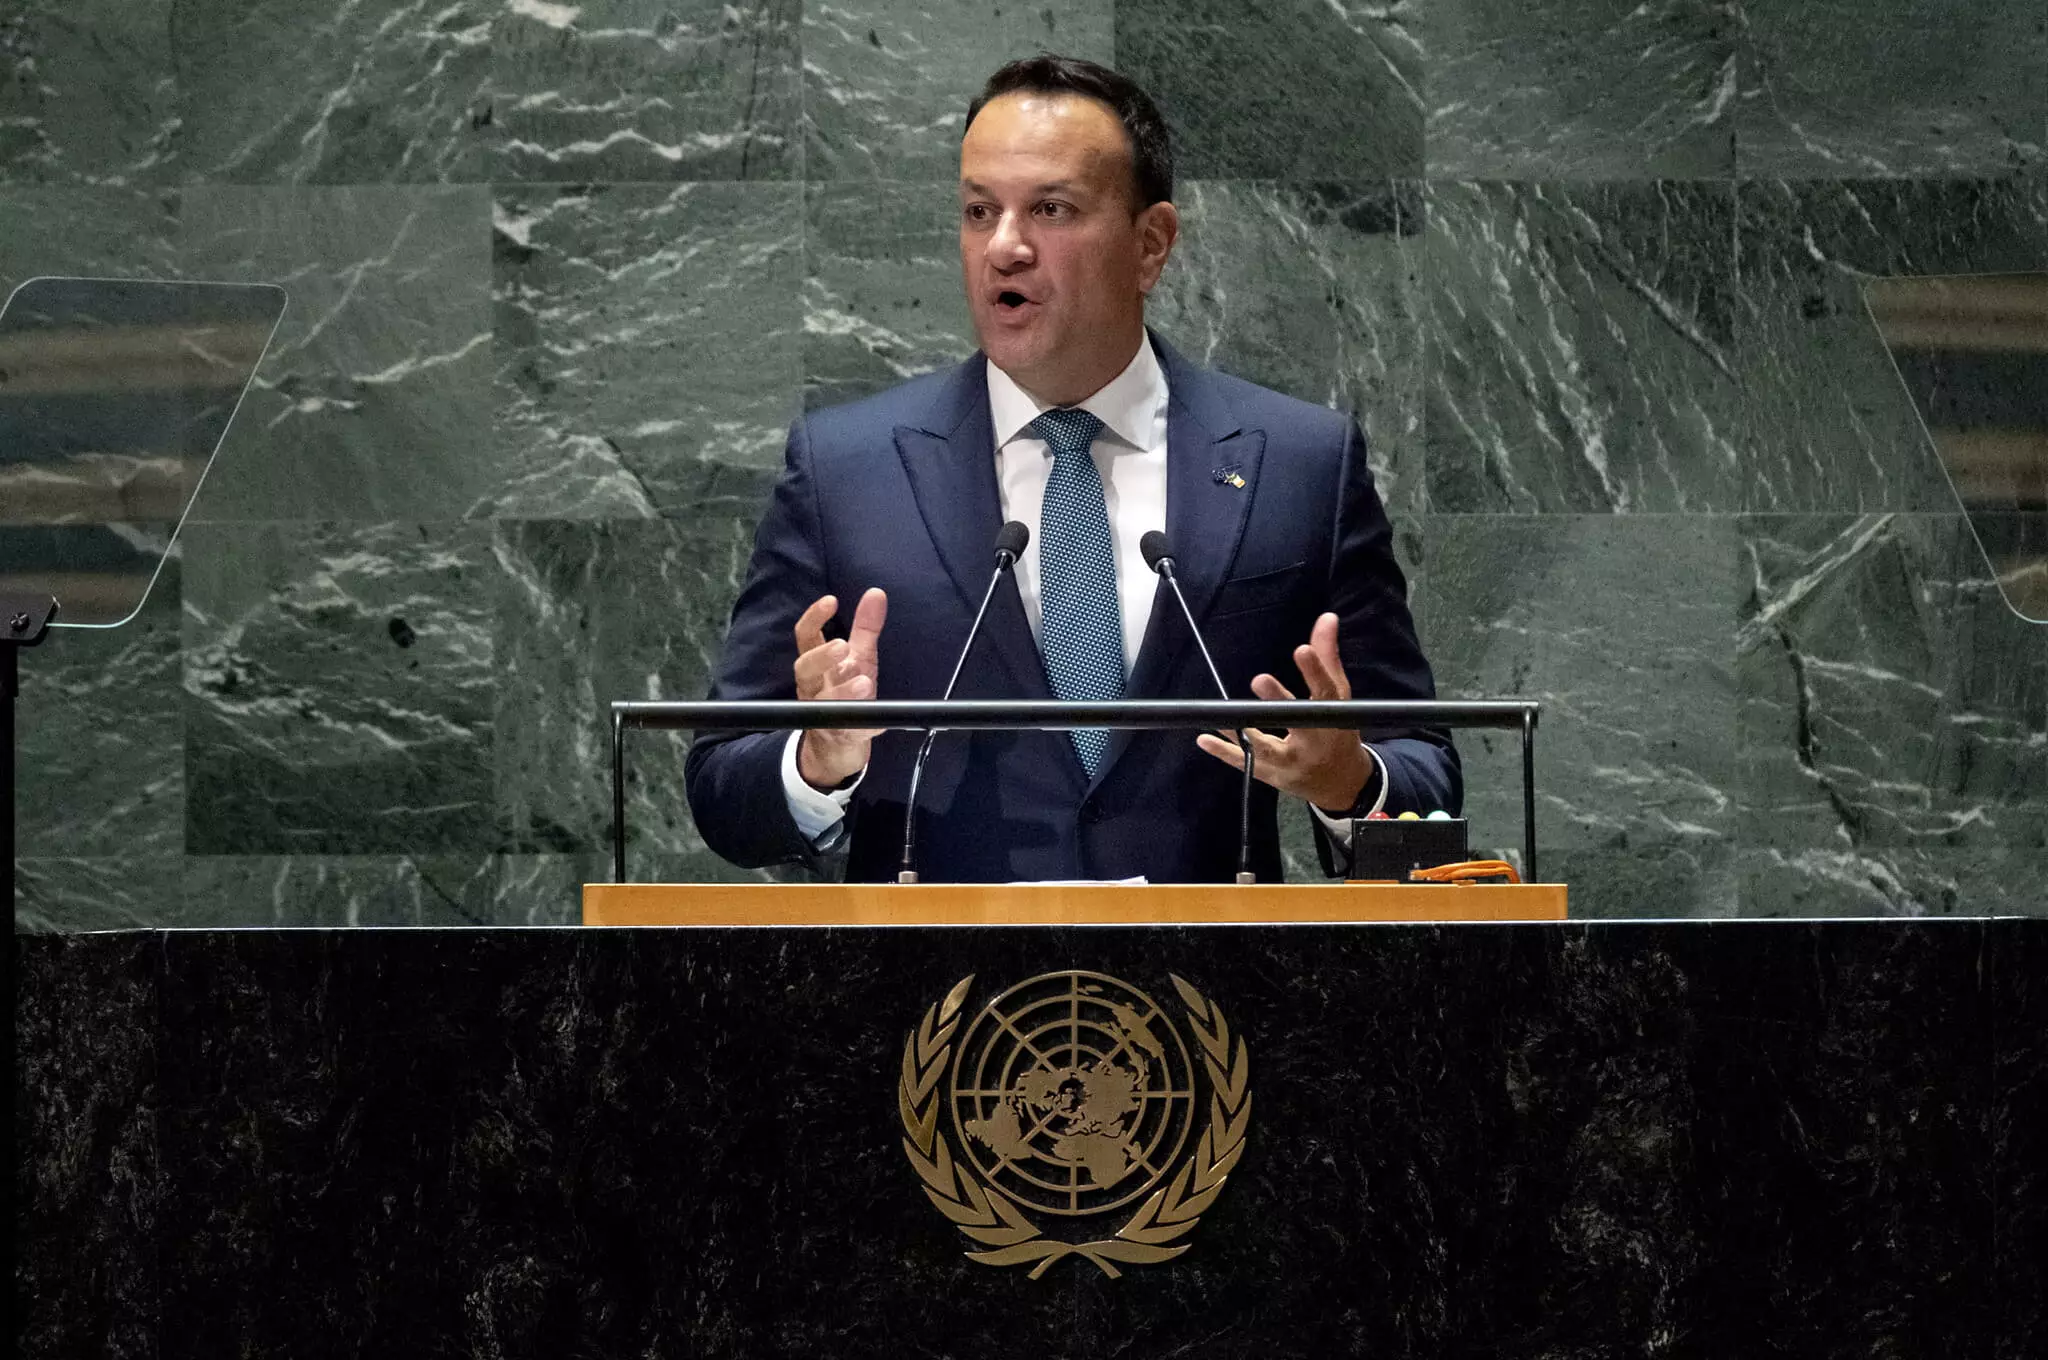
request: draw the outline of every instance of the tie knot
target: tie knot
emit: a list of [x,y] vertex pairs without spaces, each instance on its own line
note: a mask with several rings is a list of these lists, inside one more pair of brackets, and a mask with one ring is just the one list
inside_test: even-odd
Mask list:
[[1078,453],[1087,454],[1094,440],[1104,427],[1104,422],[1092,413],[1082,408],[1057,408],[1043,413],[1033,423],[1032,427],[1047,444],[1055,456]]

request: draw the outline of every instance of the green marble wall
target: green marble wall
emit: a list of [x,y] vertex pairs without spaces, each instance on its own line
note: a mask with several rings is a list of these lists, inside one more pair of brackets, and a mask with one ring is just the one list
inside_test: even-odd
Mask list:
[[[2040,912],[2048,820],[2048,635],[2005,612],[1855,290],[1871,274],[2048,268],[2048,23],[2023,0],[1413,0],[1051,0],[1047,3],[371,0],[14,0],[0,20],[0,290],[41,272],[266,279],[291,289],[291,309],[154,602],[121,634],[61,637],[26,658],[19,921],[24,928],[567,921],[603,858],[605,700],[699,693],[789,419],[966,354],[947,189],[963,101],[1000,60],[1047,46],[1121,64],[1157,92],[1180,136],[1187,232],[1154,318],[1187,351],[1262,383],[1357,412],[1368,429],[1443,691],[1542,698],[1542,835],[1582,914],[1698,916]],[[644,874],[719,877],[683,809],[678,745],[641,740],[630,797]],[[1513,752],[1474,734],[1465,743],[1482,837],[1514,838]]]

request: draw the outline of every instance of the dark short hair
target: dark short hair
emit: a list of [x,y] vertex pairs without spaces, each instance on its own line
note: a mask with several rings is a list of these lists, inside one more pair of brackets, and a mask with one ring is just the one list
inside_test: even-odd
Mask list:
[[1013,93],[1073,94],[1093,99],[1109,107],[1121,122],[1131,149],[1138,209],[1172,199],[1174,175],[1173,157],[1168,128],[1155,103],[1134,80],[1108,67],[1080,59],[1044,53],[1010,62],[993,73],[970,104],[963,131],[992,99]]

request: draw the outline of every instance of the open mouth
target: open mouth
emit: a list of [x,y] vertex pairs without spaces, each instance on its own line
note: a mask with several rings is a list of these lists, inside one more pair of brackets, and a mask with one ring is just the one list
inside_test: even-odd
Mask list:
[[1014,312],[1020,311],[1033,300],[1017,290],[1002,290],[995,295],[996,306],[1005,311]]

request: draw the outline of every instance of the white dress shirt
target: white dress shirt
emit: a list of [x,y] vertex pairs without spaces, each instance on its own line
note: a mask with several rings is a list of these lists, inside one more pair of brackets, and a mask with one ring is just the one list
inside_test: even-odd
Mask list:
[[[1144,561],[1138,542],[1146,532],[1165,527],[1167,496],[1167,439],[1169,392],[1165,374],[1147,337],[1124,370],[1080,405],[1104,423],[1090,450],[1104,489],[1116,571],[1126,676],[1133,670],[1160,581]],[[1048,445],[1029,430],[1034,421],[1053,406],[1033,396],[993,363],[986,364],[1001,518],[1030,526],[1033,534],[1013,571],[1034,640],[1042,631],[1038,525],[1052,460]],[[827,792],[814,789],[798,772],[796,754],[800,733],[792,733],[782,757],[783,786],[792,815],[803,834],[815,844],[835,830],[858,782]],[[1349,822],[1330,818],[1310,807],[1342,844],[1349,841]],[[1378,803],[1384,804],[1384,779]]]

